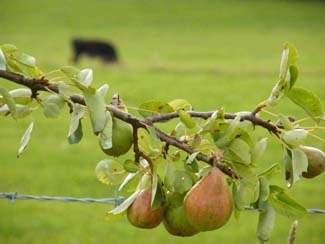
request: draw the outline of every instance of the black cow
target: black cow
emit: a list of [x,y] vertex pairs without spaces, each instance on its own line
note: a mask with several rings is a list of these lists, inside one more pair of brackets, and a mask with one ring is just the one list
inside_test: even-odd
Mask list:
[[114,46],[110,43],[102,41],[96,40],[91,40],[73,39],[72,41],[73,55],[73,63],[77,63],[81,55],[87,55],[93,57],[100,57],[104,62],[109,63],[114,63],[118,61],[117,51],[116,50]]

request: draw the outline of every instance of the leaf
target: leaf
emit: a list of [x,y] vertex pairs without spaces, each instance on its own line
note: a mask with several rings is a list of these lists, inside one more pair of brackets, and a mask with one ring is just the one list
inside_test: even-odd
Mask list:
[[260,185],[259,183],[260,188],[259,195],[259,202],[267,201],[269,197],[270,191],[269,184],[267,178],[264,176],[260,176],[259,179]]
[[[16,118],[18,119],[23,118],[29,115],[32,111],[29,107],[24,105],[18,104],[16,104]],[[8,105],[3,105],[6,106]]]
[[93,73],[92,69],[91,69],[87,68],[89,69],[84,69],[79,72],[76,76],[77,81],[84,87],[88,88],[91,84],[93,79]]
[[8,54],[6,55],[11,54],[18,50],[16,46],[11,44],[4,44],[0,46],[0,49],[2,49],[3,53]]
[[18,62],[26,66],[33,67],[35,67],[36,63],[36,61],[35,57],[29,55],[24,53],[21,54],[15,58]]
[[103,149],[110,149],[112,146],[112,139],[113,123],[112,114],[111,116],[110,112],[106,111],[106,123],[103,131],[99,133],[99,137],[101,146]]
[[283,50],[282,55],[280,67],[279,78],[281,80],[285,80],[287,76],[288,68],[293,65],[294,65],[298,58],[298,52],[296,48],[291,44],[290,43],[286,43]]
[[174,173],[173,188],[176,192],[181,194],[186,192],[192,187],[193,183],[192,177],[191,176],[188,172],[179,170],[176,170]]
[[112,210],[108,212],[108,214],[112,214],[116,215],[121,213],[127,210],[129,206],[131,206],[134,201],[135,201],[137,197],[141,192],[143,190],[139,189],[138,189],[131,195],[121,204]]
[[129,159],[125,161],[123,165],[124,169],[128,172],[131,173],[135,173],[139,170],[139,166],[132,160]]
[[291,100],[293,102],[303,109],[304,109],[307,114],[317,122],[319,122],[319,119],[315,117],[321,117],[323,114],[323,105],[319,97],[311,91],[303,88],[297,87],[293,87],[288,94],[288,96]]
[[274,209],[269,202],[266,206],[266,207],[265,211],[260,212],[259,215],[257,231],[257,236],[260,242],[263,243],[267,241],[269,241],[268,240],[273,229],[273,228],[275,221],[275,213]]
[[164,184],[167,189],[171,191],[174,191],[174,177],[175,179],[173,163],[172,162],[168,160],[167,162],[165,174],[164,180]]
[[67,77],[71,78],[78,74],[80,71],[81,70],[77,68],[72,66],[65,66],[61,68],[60,67],[60,71],[64,73]]
[[151,134],[145,129],[141,128],[139,129],[138,130],[138,142],[140,150],[150,157],[156,157],[160,156],[161,152],[162,144],[160,141],[156,140],[156,136],[155,134]]
[[240,120],[240,116],[236,116],[230,123],[224,134],[220,138],[216,140],[216,144],[217,146],[222,148],[228,145],[229,145],[233,138],[234,134],[239,126]]
[[295,65],[291,65],[289,68],[290,80],[289,79],[290,83],[290,89],[293,88],[293,87],[295,84],[297,80],[298,76],[298,69]]
[[283,115],[284,114],[278,114],[279,120],[281,124],[282,126],[283,124],[284,129],[288,130],[292,130],[294,129],[294,125],[293,124],[289,119],[288,117]]
[[176,99],[174,100],[173,100],[168,103],[169,105],[173,110],[173,111],[177,111],[182,110],[188,111],[192,109],[192,106],[187,100],[183,99]]
[[242,163],[246,164],[250,164],[251,163],[251,159],[250,148],[246,142],[240,139],[234,139],[231,144],[230,144],[228,149],[229,149],[233,156],[234,155],[235,155],[235,159]]
[[6,70],[6,59],[4,54],[1,48],[0,49],[0,70]]
[[158,101],[149,101],[144,103],[139,106],[139,113],[144,117],[152,116],[152,115],[164,113],[170,113],[174,111],[172,107],[167,103]]
[[186,111],[182,110],[178,110],[178,112],[177,112],[182,123],[184,123],[185,126],[190,129],[194,128],[196,126],[196,122]]
[[152,175],[151,194],[151,206],[152,208],[155,199],[158,185],[158,177],[156,173],[153,173]]
[[304,216],[308,213],[306,209],[295,200],[288,195],[287,194],[283,188],[274,185],[270,185],[270,201],[277,212],[287,217],[296,219]]
[[268,99],[268,103],[272,106],[276,105],[283,97],[288,89],[288,82],[284,81],[286,80],[280,79],[273,88],[270,95]]
[[257,160],[261,158],[265,151],[266,150],[268,138],[263,138],[257,142],[254,147],[251,153],[251,158],[252,162],[257,162]]
[[57,118],[60,114],[60,110],[59,106],[55,103],[45,103],[44,106],[43,110],[43,114],[48,118]]
[[22,138],[21,139],[20,144],[20,148],[19,146],[17,157],[20,157],[21,156],[23,152],[26,148],[30,139],[31,134],[33,129],[34,123],[33,121],[32,121],[29,126],[26,130]]
[[63,81],[59,81],[57,84],[59,93],[60,95],[65,97],[69,97],[74,94],[73,93],[72,91],[71,91],[69,86]]
[[113,160],[109,159],[105,159],[100,161],[97,165],[95,169],[95,173],[98,180],[103,183],[109,185],[115,185],[121,183],[126,174],[125,170],[123,168],[120,164]]
[[[32,99],[31,100],[32,93],[30,89],[22,88],[18,88],[20,89],[17,89],[9,91],[10,95],[14,98],[16,104],[26,104],[30,103]],[[0,99],[1,101],[1,97]]]
[[140,179],[142,178],[142,175],[138,172],[134,173],[130,173],[125,177],[123,181],[120,185],[118,191],[121,191],[125,189],[134,191],[136,189]]
[[185,162],[185,168],[189,170],[190,172],[195,173],[199,171],[199,167],[197,162],[196,160],[196,156],[201,152],[195,152],[193,153],[189,156]]
[[82,138],[83,134],[82,131],[82,127],[81,120],[84,116],[85,111],[84,110],[83,106],[79,105],[81,104],[73,103],[73,108],[72,117],[71,119],[70,126],[68,134],[68,140],[70,144],[75,144],[79,142]]
[[282,136],[282,138],[284,141],[285,142],[292,147],[296,147],[300,145],[304,144],[305,141],[307,137],[308,133],[308,131],[303,129],[292,129],[294,130],[285,131]]
[[5,103],[7,104],[11,114],[14,119],[16,116],[16,107],[14,99],[11,95],[5,88],[1,87],[0,88],[0,94],[1,94],[3,98]]
[[301,178],[302,172],[306,172],[308,167],[308,159],[304,151],[299,148],[296,148],[291,151],[292,153],[291,177],[291,186],[295,183]]
[[164,200],[164,195],[162,187],[162,182],[158,174],[158,180],[156,192],[154,199],[151,206],[152,210],[155,210],[161,207]]
[[102,131],[105,127],[107,119],[106,110],[106,103],[104,97],[101,93],[96,92],[96,94],[90,94],[84,91],[84,95],[86,102],[92,125],[93,131],[96,135],[97,134]]
[[64,106],[65,102],[65,101],[62,96],[56,94],[52,94],[50,95],[49,95],[43,98],[43,103],[52,103],[56,104],[59,108],[62,108]]
[[280,165],[277,163],[272,165],[269,168],[259,174],[260,177],[265,177],[269,180],[275,175],[279,173],[280,173],[281,169]]

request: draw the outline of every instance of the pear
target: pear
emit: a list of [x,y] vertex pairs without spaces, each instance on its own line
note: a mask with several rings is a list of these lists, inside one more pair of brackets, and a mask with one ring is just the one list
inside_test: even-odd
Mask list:
[[163,219],[163,207],[161,206],[158,208],[154,210],[151,207],[151,198],[152,194],[151,192],[151,188],[147,188],[143,190],[142,190],[130,207],[128,208],[127,213],[127,217],[129,222],[134,226],[139,228],[150,229],[157,227],[161,222]]
[[184,194],[179,194],[175,192],[168,194],[166,204],[164,208],[164,216],[163,223],[166,230],[171,234],[177,236],[192,236],[198,233],[199,231],[189,223],[188,219],[187,219],[183,204]]
[[230,217],[232,212],[233,206],[232,196],[228,188],[228,186],[223,174],[217,167],[213,167],[211,171],[195,184],[186,195],[184,199],[184,209],[186,213],[188,220],[194,227],[200,231],[208,231],[217,229],[221,227],[226,224]]
[[303,146],[302,148],[306,155],[308,159],[308,165],[307,172],[303,172],[302,175],[305,178],[313,178],[321,174],[325,169],[325,153],[321,150],[317,148],[307,146]]
[[113,116],[112,137],[112,147],[108,149],[101,149],[108,155],[118,157],[128,152],[132,145],[133,141],[133,133],[132,126],[129,124],[121,120],[114,117]]

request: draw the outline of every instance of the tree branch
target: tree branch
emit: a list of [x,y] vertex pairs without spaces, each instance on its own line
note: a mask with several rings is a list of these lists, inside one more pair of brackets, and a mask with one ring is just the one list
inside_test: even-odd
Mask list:
[[[146,128],[146,126],[153,126],[157,136],[160,140],[176,147],[190,154],[195,152],[190,146],[180,141],[176,138],[168,135],[157,128],[153,124],[157,122],[166,121],[178,117],[177,112],[156,115],[142,119],[140,119],[128,113],[122,111],[113,105],[107,105],[107,110],[111,112],[115,117],[131,124],[134,129],[142,128]],[[58,86],[56,82],[51,82],[44,77],[39,79],[26,77],[20,74],[8,71],[0,70],[0,77],[5,79],[27,87],[31,89],[34,98],[38,91],[51,91],[55,93],[59,93]],[[279,128],[274,124],[272,122],[263,120],[256,116],[257,110],[252,111],[254,112],[241,116],[241,120],[251,121],[255,125],[260,126],[264,128],[278,136],[280,132]],[[206,112],[189,111],[188,113],[192,117],[207,119],[211,117],[214,111]],[[232,178],[239,178],[232,169],[223,164],[217,163],[217,167]],[[75,94],[69,97],[70,102],[86,105],[84,98],[80,94]],[[199,153],[196,158],[213,166],[214,161],[214,157],[212,157]],[[148,160],[148,157],[140,151],[137,145],[134,149],[136,160],[142,157]],[[238,115],[227,113],[225,115],[225,119],[234,119]],[[137,140],[137,135],[133,137]]]

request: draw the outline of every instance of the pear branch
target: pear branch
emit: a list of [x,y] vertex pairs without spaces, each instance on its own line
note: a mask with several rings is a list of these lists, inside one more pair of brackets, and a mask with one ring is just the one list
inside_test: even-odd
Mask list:
[[[146,128],[146,126],[153,126],[155,130],[157,137],[168,145],[172,145],[189,154],[191,154],[195,152],[190,146],[180,141],[176,138],[168,135],[156,127],[154,123],[170,120],[179,116],[176,112],[164,114],[159,114],[142,119],[136,117],[119,109],[113,105],[107,105],[107,110],[111,112],[115,117],[124,121],[132,125],[134,131],[133,133],[135,160],[139,162],[140,157],[146,159],[150,165],[151,162],[149,157],[139,150],[137,132],[138,128]],[[37,98],[38,91],[45,91],[59,93],[58,87],[57,83],[50,81],[44,77],[39,78],[30,78],[10,71],[0,70],[0,77],[31,89],[33,98]],[[251,121],[254,125],[263,127],[278,137],[280,130],[278,126],[270,121],[263,120],[255,115],[261,109],[259,108],[252,112],[241,116],[241,120]],[[207,119],[211,117],[214,111],[206,112],[189,111],[190,116],[198,118]],[[226,174],[233,178],[239,178],[232,169],[223,164],[217,163],[217,167]],[[78,94],[74,94],[69,97],[70,102],[86,105],[84,98]],[[211,165],[214,163],[214,158],[201,153],[199,153],[196,158]],[[238,115],[234,114],[226,113],[225,116],[226,119],[234,119]]]

